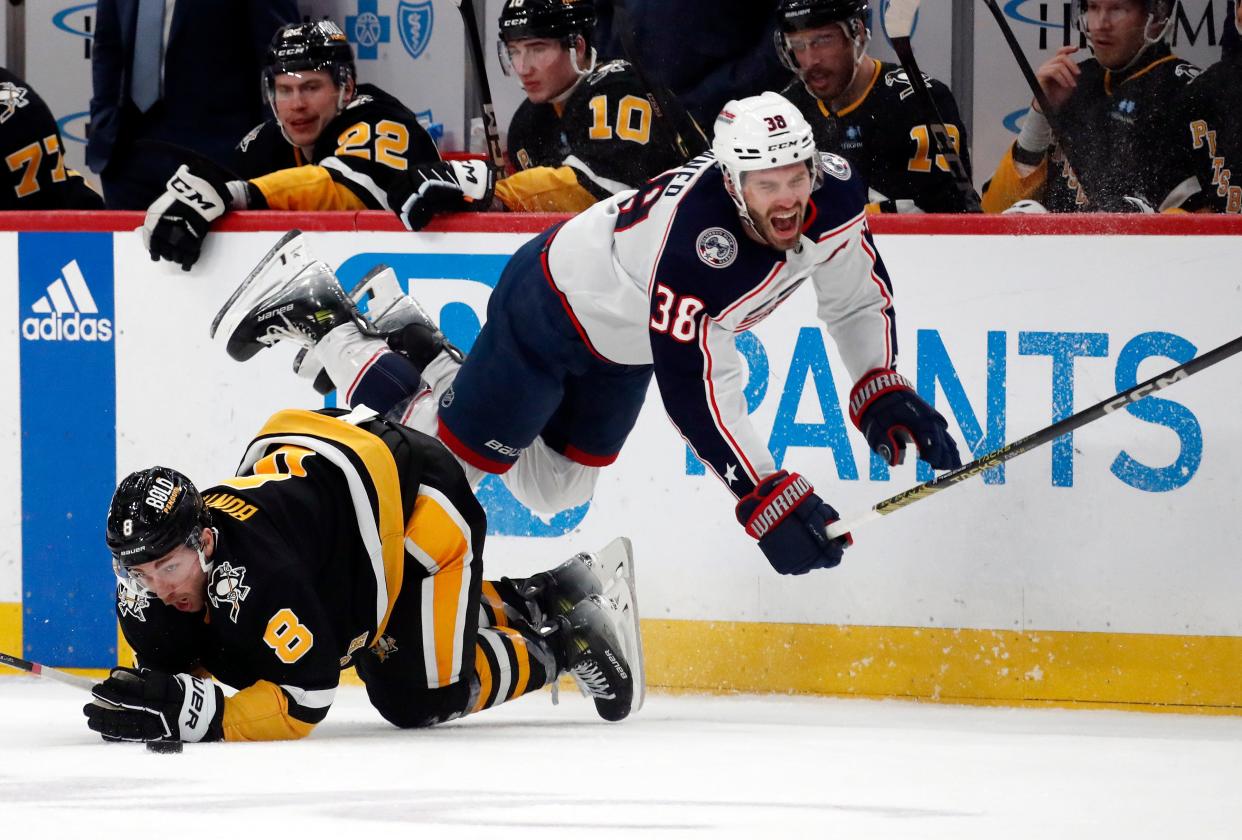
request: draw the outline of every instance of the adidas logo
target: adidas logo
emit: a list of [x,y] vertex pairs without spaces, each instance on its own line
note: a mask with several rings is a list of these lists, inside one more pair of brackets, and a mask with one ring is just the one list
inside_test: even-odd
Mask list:
[[61,269],[61,276],[48,286],[46,294],[38,299],[31,307],[34,316],[23,319],[21,326],[22,337],[27,340],[62,341],[111,341],[113,334],[111,319],[98,317],[99,310],[75,259]]

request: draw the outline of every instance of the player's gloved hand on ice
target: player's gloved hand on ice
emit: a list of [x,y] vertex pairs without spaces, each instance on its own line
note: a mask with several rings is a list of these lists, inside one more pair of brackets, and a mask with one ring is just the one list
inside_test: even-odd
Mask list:
[[915,392],[906,378],[891,369],[878,368],[865,374],[852,389],[849,402],[851,419],[864,435],[870,447],[893,466],[903,463],[906,443],[914,442],[921,458],[936,469],[952,469],[962,466],[956,444],[948,432],[946,419]]
[[436,213],[472,210],[485,210],[490,206],[494,191],[495,171],[484,161],[476,160],[446,161],[413,166],[388,189],[387,202],[408,230],[416,231],[425,227]]
[[[142,229],[143,241],[153,260],[165,259],[178,264],[188,272],[198,259],[206,236],[212,223],[230,209],[232,201],[229,183],[222,170],[213,172],[209,167],[197,164],[194,170],[183,163],[166,184],[166,190],[148,209]],[[244,187],[245,182],[236,182]]]
[[82,709],[88,720],[88,727],[109,741],[152,741],[175,740],[190,742],[222,740],[224,699],[221,689],[212,682],[187,674],[169,674],[157,671],[114,667],[107,679],[93,688],[92,694],[107,706],[93,701]]
[[810,483],[799,474],[780,470],[759,482],[755,489],[738,501],[735,512],[738,520],[750,535],[758,540],[759,546],[771,565],[781,574],[795,575],[804,574],[814,569],[835,567],[841,562],[844,549],[853,542],[849,534],[830,540],[824,528],[841,517],[814,492]]

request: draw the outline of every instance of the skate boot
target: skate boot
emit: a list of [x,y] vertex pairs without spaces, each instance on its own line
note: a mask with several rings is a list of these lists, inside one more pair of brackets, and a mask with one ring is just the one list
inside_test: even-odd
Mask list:
[[270,251],[236,290],[213,320],[211,336],[224,343],[229,355],[237,361],[246,361],[262,349],[285,339],[310,348],[338,325],[354,323],[365,333],[373,332],[343,290],[330,268],[322,262],[310,260],[301,239],[300,231],[291,231]]
[[[414,298],[403,291],[393,268],[378,263],[350,291],[350,297],[376,332],[386,337],[391,348],[411,359],[421,370],[442,350],[447,350],[460,362],[464,357],[460,350],[447,341],[431,317]],[[313,348],[306,348],[298,353],[294,361],[294,372],[302,378],[313,380],[316,391],[326,395],[334,388]]]
[[[584,695],[593,698],[598,714],[606,720],[619,721],[641,708],[645,694],[645,686],[641,647],[636,610],[597,593],[582,600],[565,615],[558,616],[541,630],[557,650],[557,664],[561,673],[569,672]],[[628,589],[620,586],[621,601],[628,601]]]
[[510,581],[527,602],[533,605],[532,623],[537,626],[549,619],[566,614],[580,601],[592,594],[603,594],[621,583],[630,589],[630,600],[635,603],[634,566],[630,541],[625,538],[619,538],[595,553],[580,552],[551,570],[538,573],[527,579]]

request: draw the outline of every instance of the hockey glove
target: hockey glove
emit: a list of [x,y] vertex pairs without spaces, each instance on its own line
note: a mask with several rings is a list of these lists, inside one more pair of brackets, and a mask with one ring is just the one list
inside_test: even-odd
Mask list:
[[893,466],[903,463],[906,443],[914,442],[921,458],[936,469],[952,469],[962,466],[956,444],[947,431],[947,420],[914,391],[905,377],[890,369],[878,368],[864,375],[853,388],[849,402],[851,419],[864,435],[871,449]]
[[188,272],[199,258],[204,240],[213,222],[228,210],[231,202],[229,183],[218,173],[207,171],[206,167],[198,167],[195,172],[183,163],[166,184],[166,191],[149,207],[142,229],[144,244],[154,261],[164,259],[178,264]]
[[495,183],[495,173],[485,161],[477,160],[439,162],[412,167],[388,189],[387,202],[408,230],[417,231],[425,227],[436,213],[472,210],[486,210],[491,204]]
[[221,689],[212,682],[185,673],[172,675],[157,671],[114,668],[107,679],[93,688],[92,694],[108,706],[93,702],[83,708],[90,729],[100,733],[105,741],[175,741],[193,742],[223,740],[224,697]]
[[781,470],[763,479],[752,492],[738,500],[735,512],[738,520],[750,535],[758,540],[760,549],[777,572],[788,575],[804,574],[814,569],[835,567],[841,562],[844,549],[853,542],[849,533],[831,540],[826,533],[825,527],[840,518],[837,512],[814,493],[811,484],[801,475]]

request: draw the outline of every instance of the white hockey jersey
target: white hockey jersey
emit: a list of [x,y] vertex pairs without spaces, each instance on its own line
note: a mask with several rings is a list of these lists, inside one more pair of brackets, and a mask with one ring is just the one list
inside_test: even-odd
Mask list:
[[544,251],[545,271],[586,343],[598,357],[624,365],[651,364],[669,417],[695,453],[740,498],[776,469],[770,452],[749,421],[744,396],[744,367],[734,344],[735,335],[756,325],[809,278],[818,297],[818,311],[855,382],[872,369],[896,366],[897,351],[891,283],[870,234],[864,210],[867,190],[842,157],[822,154],[823,180],[813,194],[798,248],[782,252],[749,238],[710,152],[647,183],[641,190],[622,192],[586,210],[559,228]]

